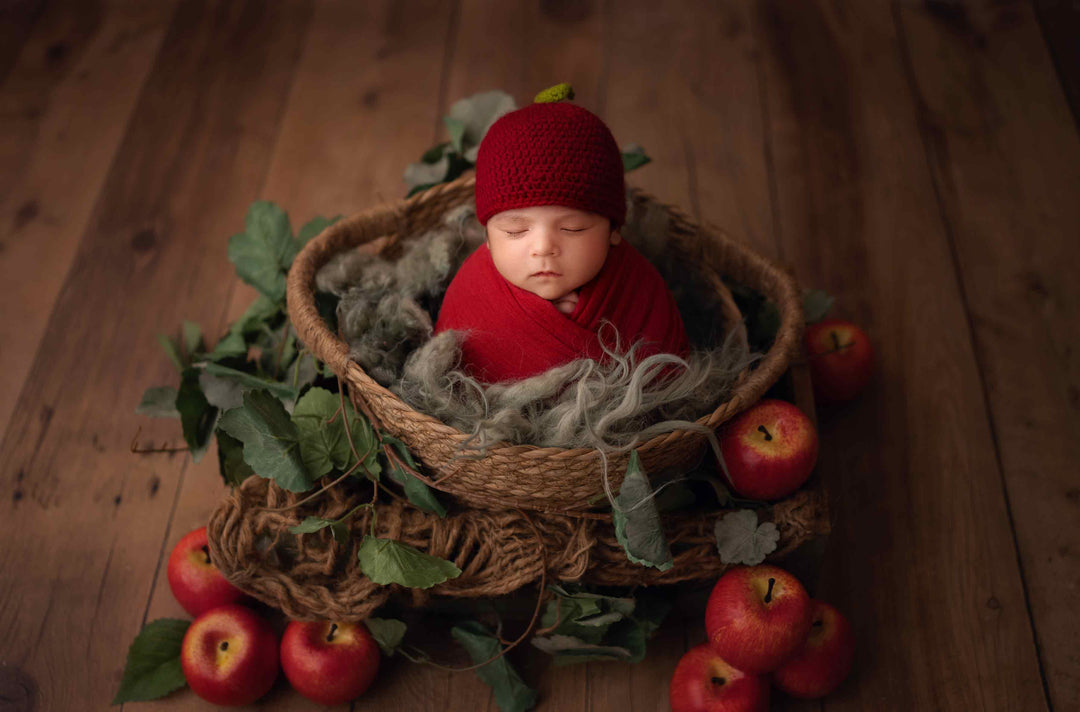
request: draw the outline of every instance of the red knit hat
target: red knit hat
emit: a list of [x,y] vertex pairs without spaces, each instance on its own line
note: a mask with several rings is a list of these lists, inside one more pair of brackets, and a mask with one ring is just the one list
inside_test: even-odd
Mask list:
[[613,230],[625,222],[626,201],[621,153],[611,132],[598,116],[579,106],[565,102],[535,103],[504,115],[491,126],[480,145],[476,165],[475,193],[477,218],[484,225],[489,218],[505,210],[544,205],[559,205],[599,214],[611,219]]

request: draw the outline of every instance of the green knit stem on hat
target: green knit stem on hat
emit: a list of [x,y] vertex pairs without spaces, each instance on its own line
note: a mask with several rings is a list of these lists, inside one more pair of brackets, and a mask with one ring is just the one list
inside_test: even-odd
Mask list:
[[534,99],[534,103],[551,103],[566,100],[573,100],[575,95],[572,86],[568,83],[560,83],[544,90],[538,93]]

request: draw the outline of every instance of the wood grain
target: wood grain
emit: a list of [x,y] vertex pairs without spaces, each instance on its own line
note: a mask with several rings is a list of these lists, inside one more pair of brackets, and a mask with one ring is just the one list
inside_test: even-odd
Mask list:
[[131,4],[111,2],[98,7],[89,3],[51,5],[45,10],[26,39],[0,90],[0,230],[0,300],[4,305],[4,319],[0,321],[0,433],[6,427],[57,298],[134,107],[136,99],[159,48],[173,10],[173,2]]
[[150,461],[132,457],[126,450],[139,419],[132,412],[146,386],[174,378],[154,339],[155,332],[187,317],[203,321],[219,314],[226,284],[213,225],[242,209],[258,192],[307,14],[299,2],[264,10],[261,3],[185,4],[174,18],[133,115],[42,340],[40,355],[30,372],[0,450],[0,485],[10,508],[0,527],[6,545],[0,557],[0,633],[5,664],[37,681],[39,709],[105,708],[117,690],[127,647],[141,625],[175,492],[184,468],[180,457]]
[[902,6],[898,15],[937,198],[953,246],[1007,493],[1042,661],[1053,707],[1064,710],[1080,698],[1080,618],[1080,526],[1080,480],[1076,471],[1080,448],[1080,286],[1062,265],[1080,265],[1080,142],[1029,5],[970,3],[962,16]]
[[992,435],[982,398],[979,372],[948,242],[923,152],[910,150],[922,142],[891,13],[883,3],[764,3],[757,17],[775,171],[778,224],[785,256],[804,280],[837,296],[840,313],[865,326],[878,351],[877,380],[859,400],[821,418],[821,467],[833,477],[836,521],[821,595],[851,617],[861,653],[853,680],[824,701],[824,709],[865,709],[885,701],[894,709],[1042,709],[1046,707]]
[[[289,212],[294,230],[317,215],[351,214],[381,202],[399,199],[407,191],[401,176],[405,166],[433,143],[432,119],[438,111],[439,77],[452,8],[438,1],[358,3],[335,1],[317,2],[287,94],[287,104],[268,159],[269,167],[257,197],[275,202]],[[385,668],[371,691],[355,703],[354,709],[378,709],[392,703],[416,710],[435,709],[451,681],[448,673],[398,660],[384,660]],[[224,493],[215,465],[190,470],[182,485],[173,522],[164,546],[167,551],[188,531],[204,524]],[[235,279],[225,251],[226,239],[243,225],[244,205],[214,228],[217,241],[214,254],[221,265],[223,283],[233,290],[218,324],[218,333],[245,310],[254,297],[254,290]],[[150,605],[150,619],[174,614],[177,606],[164,579],[164,559],[159,567]],[[311,703],[293,691],[282,678],[266,702],[276,710],[310,709]],[[181,709],[193,702],[191,692],[147,705],[151,709]],[[487,689],[472,674],[466,674],[486,700]]]

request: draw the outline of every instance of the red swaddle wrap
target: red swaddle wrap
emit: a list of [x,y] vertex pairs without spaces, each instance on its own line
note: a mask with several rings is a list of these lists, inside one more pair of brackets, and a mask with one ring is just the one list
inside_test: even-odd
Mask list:
[[[611,322],[617,331],[622,351],[638,340],[643,342],[637,351],[639,358],[658,353],[672,353],[685,358],[689,346],[678,307],[657,270],[633,247],[624,241],[611,247],[599,275],[579,289],[577,305],[571,314],[563,314],[549,301],[510,283],[497,271],[486,243],[467,258],[447,290],[434,332],[453,330],[467,332],[462,347],[462,368],[484,384],[520,380],[585,356],[601,362],[605,357],[599,334],[603,321]],[[604,340],[610,349],[616,345],[609,327],[604,329]]]

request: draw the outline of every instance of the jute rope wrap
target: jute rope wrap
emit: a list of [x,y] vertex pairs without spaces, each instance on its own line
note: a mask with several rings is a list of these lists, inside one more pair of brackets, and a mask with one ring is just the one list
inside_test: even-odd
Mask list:
[[[292,535],[287,528],[300,523],[311,510],[270,511],[299,499],[265,479],[251,477],[217,508],[208,526],[211,559],[237,587],[297,619],[364,620],[393,594],[409,595],[414,605],[422,605],[431,594],[460,598],[493,597],[508,594],[537,581],[545,570],[550,580],[581,581],[602,585],[651,585],[716,579],[726,567],[717,557],[714,524],[724,512],[679,515],[665,518],[665,532],[674,554],[674,566],[665,572],[631,563],[615,536],[609,516],[590,518],[568,515],[534,515],[521,510],[469,510],[440,518],[398,503],[379,505],[376,536],[396,539],[433,555],[454,561],[463,574],[425,591],[373,584],[359,569],[356,553],[363,535],[369,532],[369,515],[359,516],[350,523],[352,535],[347,545],[336,544],[327,529],[313,534]],[[821,491],[804,490],[774,507],[769,517],[779,528],[780,542],[770,559],[781,558],[809,537],[827,534],[828,528]],[[330,518],[343,516],[356,502],[341,490],[331,490],[317,515]]]
[[[336,254],[385,237],[391,253],[400,242],[436,226],[449,209],[472,200],[474,179],[469,176],[435,187],[400,203],[376,208],[335,224],[309,242],[296,258],[289,273],[287,297],[290,317],[303,343],[347,382],[354,400],[387,431],[402,440],[439,482],[438,488],[473,506],[525,508],[540,511],[568,511],[584,509],[603,499],[600,456],[595,450],[551,448],[523,445],[492,447],[483,459],[461,457],[455,447],[469,436],[429,416],[414,410],[389,390],[379,385],[348,357],[348,345],[329,330],[316,309],[313,287],[316,272]],[[652,203],[669,212],[669,248],[687,269],[703,274],[727,303],[726,311],[735,309],[720,276],[727,276],[771,298],[778,305],[782,321],[773,346],[757,366],[740,377],[730,399],[696,421],[712,430],[758,400],[782,375],[798,351],[803,321],[801,294],[793,276],[719,232],[702,229],[678,209],[660,203],[643,192],[631,191],[633,204]],[[699,459],[707,442],[701,433],[677,430],[642,443],[637,449],[647,472],[686,466]],[[612,487],[618,489],[628,456],[613,456],[608,463]]]

